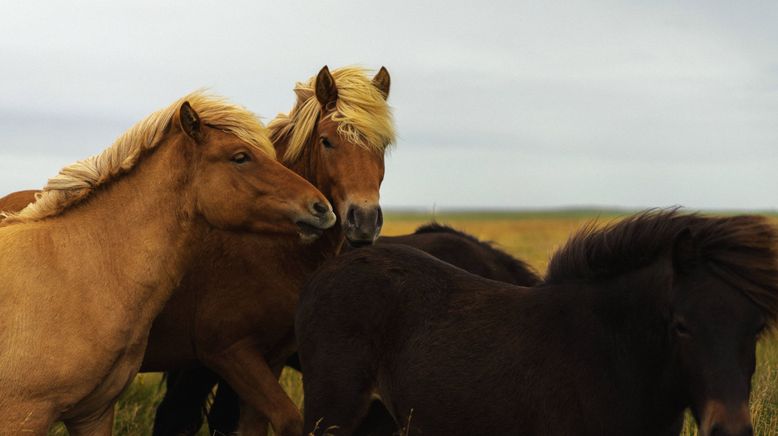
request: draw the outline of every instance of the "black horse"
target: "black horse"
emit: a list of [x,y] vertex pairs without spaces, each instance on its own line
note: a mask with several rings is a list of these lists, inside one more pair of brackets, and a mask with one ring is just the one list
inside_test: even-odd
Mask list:
[[[203,416],[207,416],[211,431],[217,434],[231,434],[236,429],[239,416],[239,399],[232,389],[208,369],[202,367],[165,373],[167,391],[157,410],[155,419],[154,436],[195,434],[202,425]],[[430,223],[418,228],[412,235],[381,237],[376,241],[378,245],[404,245],[417,248],[453,265],[475,274],[491,279],[522,286],[534,286],[542,280],[526,263],[471,235],[437,223]],[[362,422],[361,432],[368,434],[390,434],[399,429],[392,418],[380,402],[374,402]],[[217,383],[219,387],[210,410],[205,407],[208,398]],[[296,354],[289,358],[287,365],[300,371],[300,365]],[[347,247],[343,251],[361,250]]]
[[476,277],[411,247],[380,245],[356,251],[329,261],[313,275],[302,292],[296,320],[298,351],[303,366],[305,431],[353,434],[374,395],[380,397],[398,423],[405,425],[409,434],[438,435],[678,435],[686,407],[691,408],[703,435],[752,435],[748,404],[751,376],[755,367],[755,344],[761,332],[776,321],[778,310],[778,235],[763,218],[754,216],[718,218],[664,211],[643,213],[599,230],[589,227],[576,235],[552,257],[544,283],[534,288],[522,288]]
[[431,223],[420,227],[411,235],[379,237],[377,245],[396,244],[414,247],[455,266],[482,277],[522,286],[532,286],[542,282],[539,276],[524,262],[498,249],[492,244],[478,239],[471,235],[437,223]]

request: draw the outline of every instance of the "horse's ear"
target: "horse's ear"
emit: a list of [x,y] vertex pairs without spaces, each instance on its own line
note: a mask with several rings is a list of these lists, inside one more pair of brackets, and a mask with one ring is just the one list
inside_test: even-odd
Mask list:
[[697,251],[692,233],[689,228],[685,228],[677,234],[673,242],[672,255],[672,260],[673,268],[676,273],[684,274],[689,272],[694,266],[697,261]]
[[201,141],[203,137],[202,128],[199,116],[191,106],[189,102],[185,100],[180,109],[179,116],[182,129],[186,134],[196,141]]
[[326,108],[327,106],[336,102],[338,97],[338,93],[334,78],[332,76],[326,64],[317,75],[315,87],[315,91],[317,99],[323,108]]
[[378,88],[382,93],[385,99],[387,99],[389,95],[391,81],[390,76],[387,69],[383,65],[378,72],[371,81],[377,89]]

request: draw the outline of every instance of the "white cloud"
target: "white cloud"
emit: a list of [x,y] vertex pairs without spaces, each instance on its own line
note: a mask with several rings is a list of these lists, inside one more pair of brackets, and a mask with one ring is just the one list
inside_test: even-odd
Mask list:
[[[775,194],[765,187],[778,187],[778,151],[778,53],[773,49],[778,41],[778,4],[757,4],[650,2],[458,2],[255,2],[135,2],[14,2],[0,16],[0,172],[0,192],[41,185],[52,172],[52,161],[81,158],[110,144],[116,135],[142,117],[191,90],[206,85],[268,117],[291,107],[293,83],[314,74],[324,63],[333,66],[356,63],[375,68],[386,64],[393,76],[392,96],[401,140],[389,163],[383,198],[387,205],[490,206],[540,206],[573,204],[640,205],[686,204],[699,207],[776,208]],[[434,178],[416,170],[420,164],[433,168]]]

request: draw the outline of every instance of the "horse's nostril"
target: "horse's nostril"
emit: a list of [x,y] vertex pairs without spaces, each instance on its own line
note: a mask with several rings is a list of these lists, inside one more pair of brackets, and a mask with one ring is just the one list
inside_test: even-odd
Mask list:
[[320,202],[316,202],[315,204],[314,202],[313,208],[317,213],[322,214],[323,214],[329,211],[329,208],[324,204]]
[[347,213],[347,223],[351,225],[355,225],[356,223],[356,214],[354,206],[350,207]]

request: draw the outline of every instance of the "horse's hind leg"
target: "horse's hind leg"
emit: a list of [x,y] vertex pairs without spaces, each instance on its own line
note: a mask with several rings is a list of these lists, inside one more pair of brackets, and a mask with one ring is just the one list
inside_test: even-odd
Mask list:
[[87,418],[66,420],[64,423],[70,436],[108,436],[112,435],[114,418],[114,406],[113,403],[102,412]]

